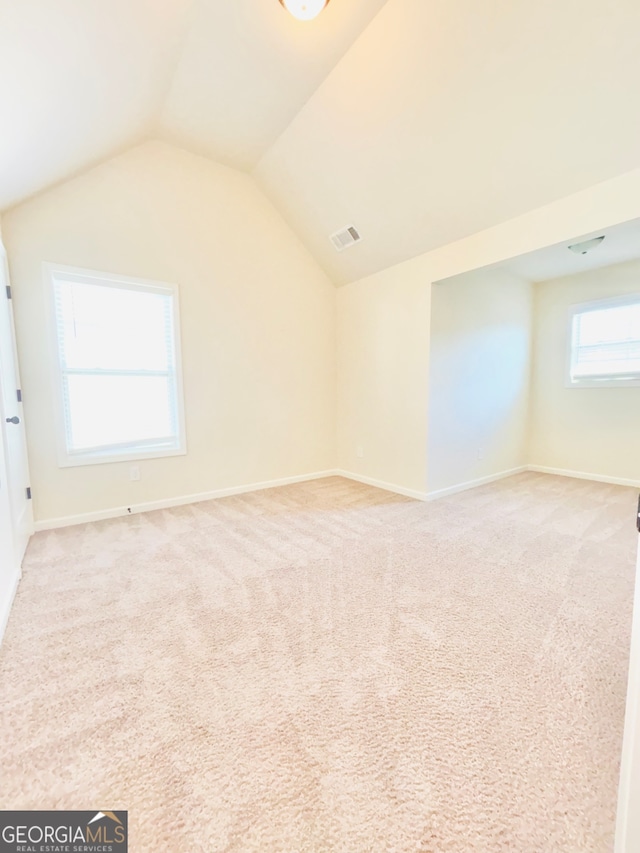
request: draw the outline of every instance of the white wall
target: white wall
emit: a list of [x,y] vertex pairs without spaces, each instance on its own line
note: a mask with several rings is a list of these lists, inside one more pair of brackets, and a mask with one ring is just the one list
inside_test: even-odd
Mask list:
[[[11,267],[36,520],[44,520],[311,473],[335,467],[335,288],[249,176],[159,142],[146,143],[4,214],[2,225]],[[47,301],[41,267],[43,261],[179,283],[180,293],[188,455],[140,462],[141,482],[129,482],[127,462],[61,469],[57,467],[52,418],[51,350],[47,338]]]
[[534,289],[535,321],[530,462],[539,466],[640,482],[640,450],[638,444],[638,427],[640,423],[640,388],[565,388],[568,329],[568,312],[571,305],[629,293],[640,293],[640,260],[621,264],[536,284]]
[[526,464],[531,353],[532,285],[503,270],[495,269],[468,273],[434,285],[432,291],[430,377],[428,448],[429,462],[428,486],[431,493],[519,468]]

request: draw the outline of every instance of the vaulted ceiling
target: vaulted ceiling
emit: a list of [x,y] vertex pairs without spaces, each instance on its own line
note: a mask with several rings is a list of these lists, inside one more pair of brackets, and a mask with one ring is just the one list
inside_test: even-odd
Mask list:
[[0,209],[5,209],[38,191],[151,136],[160,136],[239,168],[250,169],[285,128],[386,0],[336,0],[313,22],[297,22],[274,0],[0,0]]
[[[630,0],[447,0],[333,0],[315,22],[297,22],[272,0],[0,0],[0,210],[146,138],[158,136],[221,162],[251,171],[336,283],[350,281],[640,166],[640,2]],[[338,255],[327,238],[330,233],[352,223],[362,232],[362,242]]]

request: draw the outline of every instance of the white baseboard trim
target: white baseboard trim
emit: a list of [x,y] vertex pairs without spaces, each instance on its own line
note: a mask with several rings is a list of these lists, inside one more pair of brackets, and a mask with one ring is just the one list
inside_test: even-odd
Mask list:
[[528,466],[522,466],[506,470],[490,475],[461,483],[453,486],[438,490],[427,493],[427,500],[434,500],[474,488],[524,472],[528,471]]
[[21,568],[16,568],[6,584],[6,589],[2,591],[2,598],[0,601],[0,644],[2,642],[13,603],[21,577]]
[[[422,501],[430,501],[480,486],[527,471],[557,475],[640,488],[640,481],[636,480],[617,478],[534,465],[526,465],[431,492],[423,492],[340,469],[333,469],[300,475],[177,497],[96,511],[74,515],[36,521],[34,527],[36,532],[43,531],[178,506],[287,485],[333,476],[339,476],[378,488]],[[0,611],[0,627],[3,616]]]
[[542,473],[600,482],[616,485],[627,486],[636,488],[640,488],[640,480],[621,478],[584,472],[580,472],[537,465],[528,465],[526,469],[532,472]]
[[190,504],[225,497],[323,478],[335,475],[339,472],[333,470],[317,472],[233,487],[137,504],[129,506],[124,506],[56,518],[39,520],[35,522],[35,528],[37,532],[140,513]]
[[344,470],[338,469],[332,474],[339,476],[381,489],[419,500],[424,501],[428,499],[427,493],[410,489],[391,483],[360,475]]

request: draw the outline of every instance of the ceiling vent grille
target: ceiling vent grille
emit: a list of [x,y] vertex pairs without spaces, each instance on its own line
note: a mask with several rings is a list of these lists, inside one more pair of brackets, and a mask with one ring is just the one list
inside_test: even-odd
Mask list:
[[335,249],[340,252],[349,247],[354,245],[362,239],[361,236],[355,227],[352,225],[344,228],[330,235],[330,239]]

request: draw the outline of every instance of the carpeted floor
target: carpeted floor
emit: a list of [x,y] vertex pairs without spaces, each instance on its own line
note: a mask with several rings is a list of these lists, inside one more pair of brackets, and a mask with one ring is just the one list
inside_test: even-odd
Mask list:
[[0,808],[128,809],[132,853],[334,853],[427,851],[437,853],[611,853],[623,721],[636,542],[634,490],[544,475],[526,474],[428,504],[335,478],[40,534],[30,544],[23,579],[0,653]]

